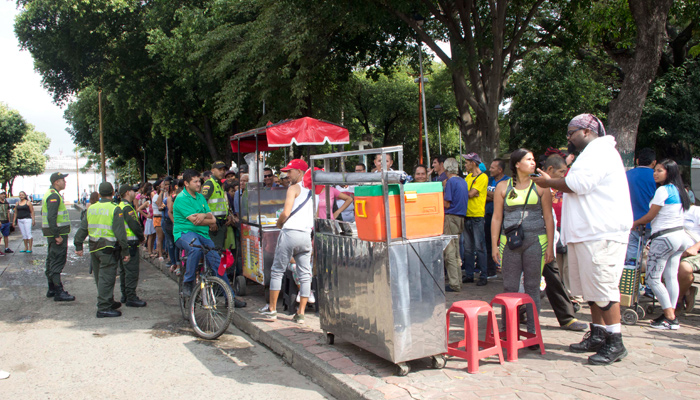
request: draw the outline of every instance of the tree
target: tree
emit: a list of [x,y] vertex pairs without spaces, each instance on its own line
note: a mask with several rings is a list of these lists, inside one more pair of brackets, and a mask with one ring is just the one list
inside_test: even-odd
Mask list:
[[0,119],[0,123],[3,127],[3,132],[11,131],[15,135],[21,138],[21,141],[11,148],[8,153],[3,153],[7,158],[6,162],[0,163],[0,180],[3,190],[8,190],[11,196],[14,181],[17,176],[29,176],[41,174],[45,169],[47,158],[44,153],[47,151],[50,145],[50,139],[42,132],[35,131],[33,125],[26,123],[18,113],[0,104],[0,112],[7,111],[6,115],[11,117]]
[[670,69],[665,75],[657,80],[650,89],[639,126],[639,134],[637,138],[637,147],[651,147],[656,149],[658,159],[669,157],[674,159],[681,164],[690,165],[690,157],[700,157],[700,118],[700,93],[697,89],[700,85],[700,58],[691,58],[679,67]]
[[511,127],[508,143],[508,151],[523,147],[531,149],[536,154],[541,156],[549,146],[557,147],[566,146],[565,130],[568,123],[574,116],[584,112],[589,112],[595,114],[604,120],[608,105],[612,97],[611,91],[600,75],[586,63],[577,60],[564,51],[555,48],[535,51],[527,56],[518,72],[514,74],[507,89],[507,97],[511,98],[512,102],[508,116]]
[[18,144],[23,141],[25,134],[30,130],[30,126],[16,110],[9,108],[5,103],[0,103],[0,165],[8,166],[13,150]]

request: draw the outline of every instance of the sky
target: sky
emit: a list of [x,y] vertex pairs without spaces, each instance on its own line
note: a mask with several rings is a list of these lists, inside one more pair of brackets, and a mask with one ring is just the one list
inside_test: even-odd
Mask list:
[[14,34],[13,26],[15,17],[18,13],[14,1],[0,0],[0,52],[3,60],[0,64],[0,101],[19,112],[26,121],[34,125],[37,131],[44,132],[52,140],[47,155],[55,155],[71,153],[75,147],[70,136],[65,130],[68,126],[63,117],[64,110],[52,102],[52,97],[47,90],[42,87],[40,75],[34,71],[33,60],[29,52],[20,50],[18,41]]

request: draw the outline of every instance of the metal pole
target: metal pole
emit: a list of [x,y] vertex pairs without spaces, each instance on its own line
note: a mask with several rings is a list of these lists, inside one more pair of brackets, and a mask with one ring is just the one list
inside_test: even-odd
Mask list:
[[440,118],[438,115],[438,125],[439,143],[439,150],[440,154],[443,154],[441,144],[441,131],[440,122]]
[[166,149],[166,176],[170,176],[169,169],[169,156],[168,143],[168,139],[166,135],[165,139]]
[[77,191],[78,196],[77,198],[79,202],[81,198],[82,197],[80,197],[79,182],[79,165],[77,147],[75,151],[76,167],[76,177]]
[[427,124],[427,115],[425,97],[425,90],[423,84],[424,79],[423,75],[422,56],[422,42],[419,42],[419,60],[421,87],[420,85],[423,115],[423,119],[424,123],[423,126],[425,138],[425,142],[427,159],[427,163],[431,163],[430,155],[428,135]]
[[102,94],[101,88],[98,92],[98,103],[99,119],[100,141],[101,162],[102,176],[102,182],[106,182],[106,175],[105,160],[104,145],[103,130],[102,111],[101,92]]

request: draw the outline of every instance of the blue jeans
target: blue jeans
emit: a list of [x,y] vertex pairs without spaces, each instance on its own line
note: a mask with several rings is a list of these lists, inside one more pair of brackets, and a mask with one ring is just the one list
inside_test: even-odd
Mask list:
[[464,245],[463,264],[465,272],[465,277],[472,280],[474,277],[475,267],[480,273],[480,279],[487,279],[487,255],[485,242],[484,217],[467,217],[465,222],[464,241]]
[[[194,281],[197,266],[203,254],[203,250],[199,248],[189,246],[190,242],[194,239],[194,244],[199,245],[203,244],[214,249],[214,244],[212,240],[194,232],[188,232],[181,235],[176,244],[178,248],[185,250],[187,257],[186,269],[183,282],[190,282]],[[231,285],[226,274],[222,275],[218,275],[218,269],[221,259],[217,251],[211,250],[206,255],[206,262],[217,276],[221,278],[230,286]]]
[[[630,230],[629,239],[625,261],[628,262],[632,260],[636,260],[638,253],[640,250],[638,246],[639,244],[640,233],[638,229],[635,229],[631,231]],[[651,235],[651,230],[647,229],[645,232],[645,236],[642,243],[643,247],[649,239]]]

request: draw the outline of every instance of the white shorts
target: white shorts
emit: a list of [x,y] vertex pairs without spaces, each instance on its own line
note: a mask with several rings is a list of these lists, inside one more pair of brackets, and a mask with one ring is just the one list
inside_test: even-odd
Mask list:
[[570,290],[573,296],[582,296],[585,301],[609,301],[620,302],[619,284],[623,269],[628,244],[609,240],[592,241],[568,244],[568,259]]

